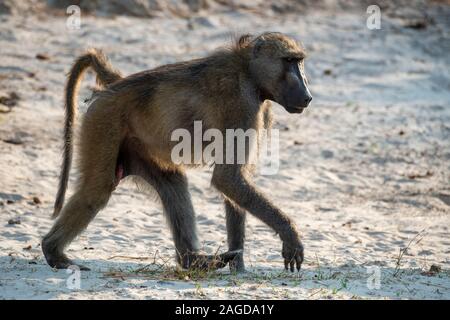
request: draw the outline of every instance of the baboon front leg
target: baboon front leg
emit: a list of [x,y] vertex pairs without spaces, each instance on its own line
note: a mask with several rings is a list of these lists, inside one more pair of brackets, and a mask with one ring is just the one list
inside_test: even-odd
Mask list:
[[226,227],[227,231],[228,247],[230,251],[240,250],[241,253],[236,256],[229,264],[231,271],[236,272],[241,272],[245,271],[245,267],[243,258],[243,254],[245,235],[245,228],[246,212],[230,200],[225,198]]
[[199,254],[199,246],[196,227],[194,210],[188,188],[188,184],[186,176],[181,171],[168,171],[160,169],[156,164],[151,162],[142,160],[139,156],[135,155],[127,158],[128,167],[125,171],[130,170],[130,174],[139,175],[146,181],[155,188],[161,200],[172,234],[176,249],[176,254],[177,262],[184,268],[214,269],[223,267],[237,254],[231,253],[226,253],[216,256],[205,255]]
[[260,193],[246,177],[242,166],[238,165],[218,165],[216,164],[213,175],[212,183],[216,188],[242,208],[248,211],[272,228],[280,237],[283,243],[282,254],[284,260],[285,268],[294,271],[295,265],[299,271],[303,260],[303,247],[298,233],[294,224],[289,217],[276,207]]

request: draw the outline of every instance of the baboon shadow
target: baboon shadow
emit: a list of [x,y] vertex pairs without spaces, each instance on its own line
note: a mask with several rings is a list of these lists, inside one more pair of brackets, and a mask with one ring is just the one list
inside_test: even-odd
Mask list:
[[[158,299],[158,290],[175,290],[181,293],[180,297],[187,297],[182,293],[194,290],[200,286],[206,288],[237,288],[241,285],[264,285],[274,290],[285,290],[297,287],[310,290],[309,298],[323,298],[323,292],[329,299],[338,298],[340,293],[357,298],[375,298],[379,297],[395,299],[416,297],[414,285],[421,281],[422,285],[428,281],[433,288],[441,286],[444,293],[450,282],[448,277],[443,278],[433,275],[424,276],[419,269],[399,269],[375,266],[370,268],[360,265],[322,266],[318,268],[304,268],[298,273],[290,273],[278,268],[256,267],[247,268],[245,273],[234,274],[229,272],[228,268],[213,272],[196,274],[185,271],[177,272],[173,261],[165,265],[136,262],[120,262],[108,260],[82,260],[84,265],[90,267],[92,271],[80,271],[78,275],[71,270],[55,270],[50,268],[42,258],[31,260],[6,256],[0,256],[0,282],[2,286],[0,298],[5,299],[56,299],[73,294],[73,298],[88,298],[90,293],[104,293],[106,297],[112,296],[125,299],[134,297],[117,294],[121,290],[126,292],[130,289],[150,289],[148,298]],[[252,299],[256,293],[251,290],[242,290],[242,298]],[[288,296],[291,300],[301,298],[294,296]],[[79,274],[79,289],[76,281]],[[202,298],[192,295],[193,299]],[[192,278],[182,278],[185,275]],[[397,290],[401,286],[402,290]]]

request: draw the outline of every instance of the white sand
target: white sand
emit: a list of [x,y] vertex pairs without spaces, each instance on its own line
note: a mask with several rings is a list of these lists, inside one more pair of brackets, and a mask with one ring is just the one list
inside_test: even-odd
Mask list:
[[[433,13],[436,23],[421,31],[402,27],[403,21],[383,17],[381,30],[369,31],[365,25],[366,13],[312,13],[306,16],[281,17],[232,13],[191,20],[192,30],[188,29],[186,19],[83,18],[80,32],[67,32],[64,18],[50,17],[42,19],[0,16],[0,93],[17,92],[21,98],[11,113],[0,113],[0,269],[0,299],[111,299],[262,298],[273,299],[370,298],[393,299],[403,298],[450,299],[450,125],[449,24],[441,17],[450,13],[448,9],[439,16]],[[281,129],[280,171],[277,175],[258,177],[257,184],[296,221],[302,233],[306,257],[302,272],[294,275],[282,272],[281,242],[267,227],[251,216],[248,220],[245,259],[249,273],[239,276],[229,275],[228,269],[200,280],[179,280],[173,277],[173,244],[159,204],[130,184],[120,185],[109,204],[69,248],[68,254],[93,270],[81,273],[81,290],[72,290],[66,287],[67,272],[53,270],[44,262],[39,242],[52,224],[50,217],[58,180],[63,120],[63,91],[66,72],[75,57],[89,46],[101,47],[110,57],[114,65],[127,74],[177,60],[201,56],[230,40],[230,32],[258,32],[264,30],[282,31],[298,37],[310,52],[306,70],[310,78],[313,103],[303,115],[291,115],[275,104],[276,128]],[[210,170],[198,170],[189,173],[201,240],[207,252],[226,249],[224,214],[220,197],[209,184]],[[379,290],[367,287],[369,266],[380,267],[381,279]],[[160,271],[136,274],[136,270],[150,264],[149,271],[156,253],[158,265],[168,260]],[[440,267],[440,273],[426,273],[433,264]],[[37,53],[49,55],[49,60],[35,59]],[[39,206],[31,203],[35,195],[43,202]],[[93,86],[92,77],[88,77],[84,87]],[[1,140],[18,139],[18,146]],[[9,219],[19,219],[21,224],[8,224]],[[397,265],[400,248],[406,249]],[[331,75],[323,74],[326,69],[333,70]]]

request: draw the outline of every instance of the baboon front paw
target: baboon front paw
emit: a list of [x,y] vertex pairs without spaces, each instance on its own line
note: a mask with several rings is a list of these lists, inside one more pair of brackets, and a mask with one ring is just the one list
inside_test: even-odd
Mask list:
[[301,267],[301,265],[304,259],[304,251],[303,246],[300,242],[295,244],[290,244],[286,242],[283,242],[282,253],[284,260],[285,269],[288,270],[289,268],[291,272],[294,272],[294,267],[296,267],[297,271],[299,271]]
[[217,255],[207,255],[196,253],[190,253],[185,255],[182,258],[183,263],[182,264],[183,268],[188,269],[195,269],[206,270],[210,271],[219,269],[224,267],[238,255],[242,250],[237,250],[235,251],[230,251]]

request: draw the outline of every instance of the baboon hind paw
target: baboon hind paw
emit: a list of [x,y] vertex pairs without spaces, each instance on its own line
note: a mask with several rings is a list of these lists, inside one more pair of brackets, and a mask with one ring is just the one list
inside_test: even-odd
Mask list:
[[51,256],[45,255],[46,260],[49,265],[53,268],[58,269],[68,269],[79,268],[79,270],[84,271],[90,271],[90,268],[87,267],[82,265],[78,264],[75,263],[64,255],[58,256]]
[[231,261],[235,259],[236,256],[242,252],[242,250],[237,250],[233,251],[229,251],[218,255],[205,255],[196,253],[192,253],[187,255],[183,259],[183,267],[187,269],[195,269],[211,271],[223,268]]

